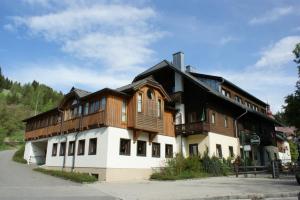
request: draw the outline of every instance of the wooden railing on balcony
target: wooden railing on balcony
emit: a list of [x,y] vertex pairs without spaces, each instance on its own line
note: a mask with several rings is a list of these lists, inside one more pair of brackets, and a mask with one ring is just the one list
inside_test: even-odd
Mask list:
[[105,111],[99,111],[101,112],[97,112],[84,117],[83,116],[82,123],[82,129],[88,129],[92,127],[97,126],[99,127],[105,124]]
[[190,123],[175,125],[175,131],[176,135],[188,135],[199,134],[208,133],[210,130],[210,124],[205,122],[192,122],[194,123]]
[[86,130],[95,127],[99,127],[104,125],[105,123],[105,111],[101,111],[99,112],[93,113],[86,116],[83,116],[81,121],[80,117],[65,121],[62,124],[62,128],[60,123],[53,125],[37,129],[30,131],[26,131],[25,136],[25,140],[40,139],[38,138],[50,137],[57,134],[64,133],[72,132],[81,130],[85,129]]

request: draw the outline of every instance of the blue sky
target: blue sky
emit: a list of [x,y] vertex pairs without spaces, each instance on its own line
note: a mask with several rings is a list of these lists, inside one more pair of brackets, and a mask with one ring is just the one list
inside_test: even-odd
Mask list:
[[273,112],[280,110],[286,95],[294,91],[297,78],[297,70],[293,60],[292,50],[296,43],[300,42],[300,1],[272,0],[231,1],[227,0],[209,1],[149,1],[145,0],[141,1],[47,0],[1,0],[0,5],[0,64],[5,75],[12,79],[25,83],[34,80],[47,84],[58,90],[66,92],[73,86],[91,91],[95,91],[105,87],[114,88],[131,82],[134,76],[140,72],[164,59],[171,60],[171,54],[180,50],[185,53],[186,63],[191,65],[200,72],[222,76],[243,88],[264,101],[270,104]]

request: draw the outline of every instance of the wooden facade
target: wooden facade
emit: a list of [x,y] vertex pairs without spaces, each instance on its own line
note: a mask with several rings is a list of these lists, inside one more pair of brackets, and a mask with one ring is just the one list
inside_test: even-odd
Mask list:
[[[148,85],[144,85],[129,96],[125,96],[108,93],[94,95],[80,99],[74,95],[68,95],[62,102],[59,109],[36,116],[27,120],[26,127],[25,140],[31,140],[40,138],[49,137],[56,135],[91,129],[97,127],[109,126],[126,129],[130,129],[134,131],[141,131],[148,132],[152,134],[160,134],[175,137],[175,133],[173,121],[173,113],[164,109],[165,102],[165,98],[163,94],[158,88]],[[142,96],[142,109],[140,113],[137,109],[137,98],[140,93]],[[149,91],[153,92],[153,93],[150,99],[147,95]],[[54,123],[49,121],[55,117]],[[42,125],[36,126],[37,123]],[[158,102],[160,102],[159,108],[158,106]]]
[[[237,101],[236,98],[237,97],[241,98],[241,104],[247,106],[252,109],[265,114],[266,112],[266,107],[260,103],[256,101],[251,99],[251,98],[246,97],[246,95],[240,94],[242,93],[228,86],[223,84],[221,87],[221,91],[223,89],[229,92],[230,94],[230,98],[235,101]],[[248,104],[252,105],[250,106],[246,105]],[[257,109],[257,110],[255,109],[256,107]]]

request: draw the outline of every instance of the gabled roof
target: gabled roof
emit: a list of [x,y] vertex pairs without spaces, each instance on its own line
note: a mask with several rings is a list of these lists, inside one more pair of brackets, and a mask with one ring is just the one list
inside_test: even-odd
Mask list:
[[133,90],[134,91],[147,84],[155,87],[161,91],[164,96],[165,96],[168,101],[172,100],[171,99],[167,93],[166,93],[164,89],[158,82],[154,80],[152,76],[149,76],[145,78],[138,81],[136,81],[132,83],[116,89],[117,91],[122,92],[128,92]]
[[269,105],[268,104],[261,100],[244,90],[233,83],[222,77],[218,76],[211,75],[198,73],[194,72],[188,72],[192,75],[196,77],[211,79],[219,81],[229,85],[245,95],[255,100],[256,101],[257,101],[265,106]]
[[69,93],[73,92],[80,98],[84,97],[92,93],[81,89],[80,89],[73,87],[72,87]]
[[58,107],[55,107],[55,108],[48,110],[44,112],[38,114],[34,116],[27,118],[23,120],[22,121],[22,122],[26,122],[30,120],[41,116],[48,113],[54,112],[58,112]]
[[232,99],[230,99],[221,94],[221,93],[214,90],[198,79],[190,74],[191,73],[184,72],[176,68],[173,64],[166,60],[163,60],[163,61],[145,71],[141,73],[135,77],[133,82],[139,81],[140,80],[145,77],[150,75],[159,70],[166,68],[172,69],[174,71],[182,75],[194,83],[201,88],[217,97],[222,99],[227,102],[232,104],[245,110],[250,113],[253,113],[277,124],[279,123],[274,119],[270,118],[266,115],[251,109],[244,105],[240,104]]

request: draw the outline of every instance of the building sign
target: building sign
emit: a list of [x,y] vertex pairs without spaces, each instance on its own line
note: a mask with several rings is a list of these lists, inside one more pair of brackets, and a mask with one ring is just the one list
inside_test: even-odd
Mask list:
[[250,141],[251,145],[259,145],[260,143],[260,137],[258,135],[254,134],[252,135],[251,136]]
[[251,151],[251,145],[245,145],[243,146],[244,150],[245,151]]

